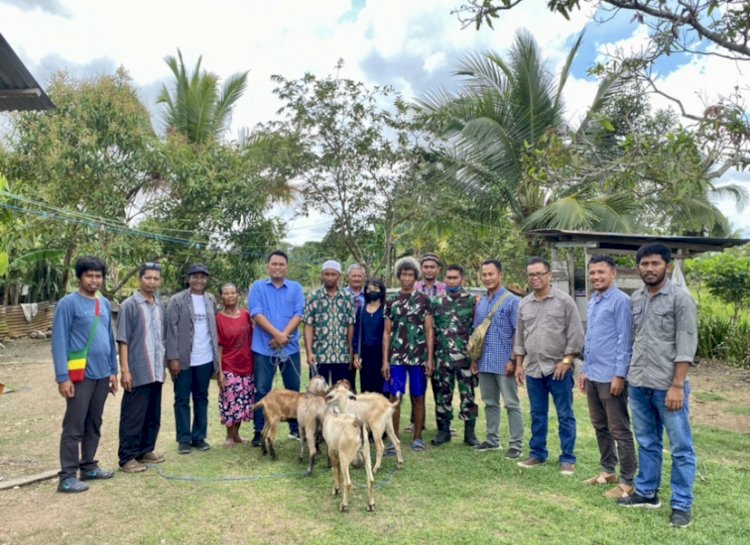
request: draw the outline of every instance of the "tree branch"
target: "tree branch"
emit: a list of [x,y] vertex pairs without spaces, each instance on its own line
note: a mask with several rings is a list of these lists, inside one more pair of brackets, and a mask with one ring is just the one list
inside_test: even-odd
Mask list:
[[618,8],[630,11],[640,11],[658,19],[668,21],[678,26],[682,26],[687,25],[696,31],[701,37],[713,42],[726,49],[742,55],[750,57],[750,48],[745,44],[734,43],[718,33],[712,31],[702,24],[694,6],[687,5],[682,2],[678,3],[683,6],[685,15],[679,15],[668,10],[659,9],[649,5],[648,2],[643,3],[637,0],[632,1],[614,0],[603,0],[604,2],[612,5]]

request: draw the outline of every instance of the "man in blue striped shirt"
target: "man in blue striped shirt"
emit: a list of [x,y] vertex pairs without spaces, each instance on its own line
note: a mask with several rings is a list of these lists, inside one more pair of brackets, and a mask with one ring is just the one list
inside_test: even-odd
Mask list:
[[498,260],[491,259],[485,261],[481,267],[481,279],[487,290],[487,294],[481,298],[476,307],[474,321],[474,329],[480,325],[499,303],[499,307],[492,317],[485,339],[483,353],[478,362],[472,362],[472,369],[479,374],[479,385],[482,399],[485,403],[487,439],[476,447],[480,451],[499,450],[501,446],[499,431],[501,417],[500,398],[502,394],[508,418],[509,428],[509,448],[506,453],[506,458],[515,459],[520,457],[523,438],[523,421],[518,394],[518,386],[514,377],[515,365],[512,352],[518,314],[519,298],[506,290],[502,285],[503,275],[501,264]]
[[601,473],[583,482],[590,485],[617,483],[616,468],[619,459],[621,472],[618,486],[606,492],[605,497],[616,499],[632,495],[636,466],[635,450],[627,405],[628,397],[626,378],[629,370],[632,347],[632,316],[629,296],[619,290],[615,283],[617,275],[613,258],[608,255],[595,255],[588,264],[589,281],[595,292],[588,303],[588,317],[585,341],[583,374],[579,377],[579,387],[587,396],[591,422],[594,428],[600,452]]

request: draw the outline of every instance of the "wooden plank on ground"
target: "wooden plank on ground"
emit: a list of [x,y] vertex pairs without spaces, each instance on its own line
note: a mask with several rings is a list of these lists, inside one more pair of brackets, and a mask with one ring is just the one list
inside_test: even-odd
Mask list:
[[58,476],[58,470],[50,470],[41,473],[7,480],[0,481],[0,491],[3,490],[11,489],[18,486],[23,486],[37,482],[50,479]]

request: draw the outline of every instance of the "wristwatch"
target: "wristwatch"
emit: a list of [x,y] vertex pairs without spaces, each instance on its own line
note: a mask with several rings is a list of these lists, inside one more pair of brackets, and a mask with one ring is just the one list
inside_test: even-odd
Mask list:
[[573,364],[573,360],[571,357],[567,356],[566,356],[562,359],[562,363],[565,365],[572,366]]

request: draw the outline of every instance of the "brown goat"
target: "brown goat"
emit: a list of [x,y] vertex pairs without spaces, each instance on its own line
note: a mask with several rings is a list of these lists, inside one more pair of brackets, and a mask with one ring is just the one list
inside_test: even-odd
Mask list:
[[[272,459],[277,460],[274,444],[278,425],[281,421],[297,419],[297,410],[299,402],[303,394],[299,392],[282,389],[277,389],[270,392],[260,401],[253,406],[253,410],[263,409],[265,423],[262,433],[262,451],[264,455],[270,453]],[[307,392],[312,393],[326,393],[327,385],[323,377],[313,377],[308,385]]]

